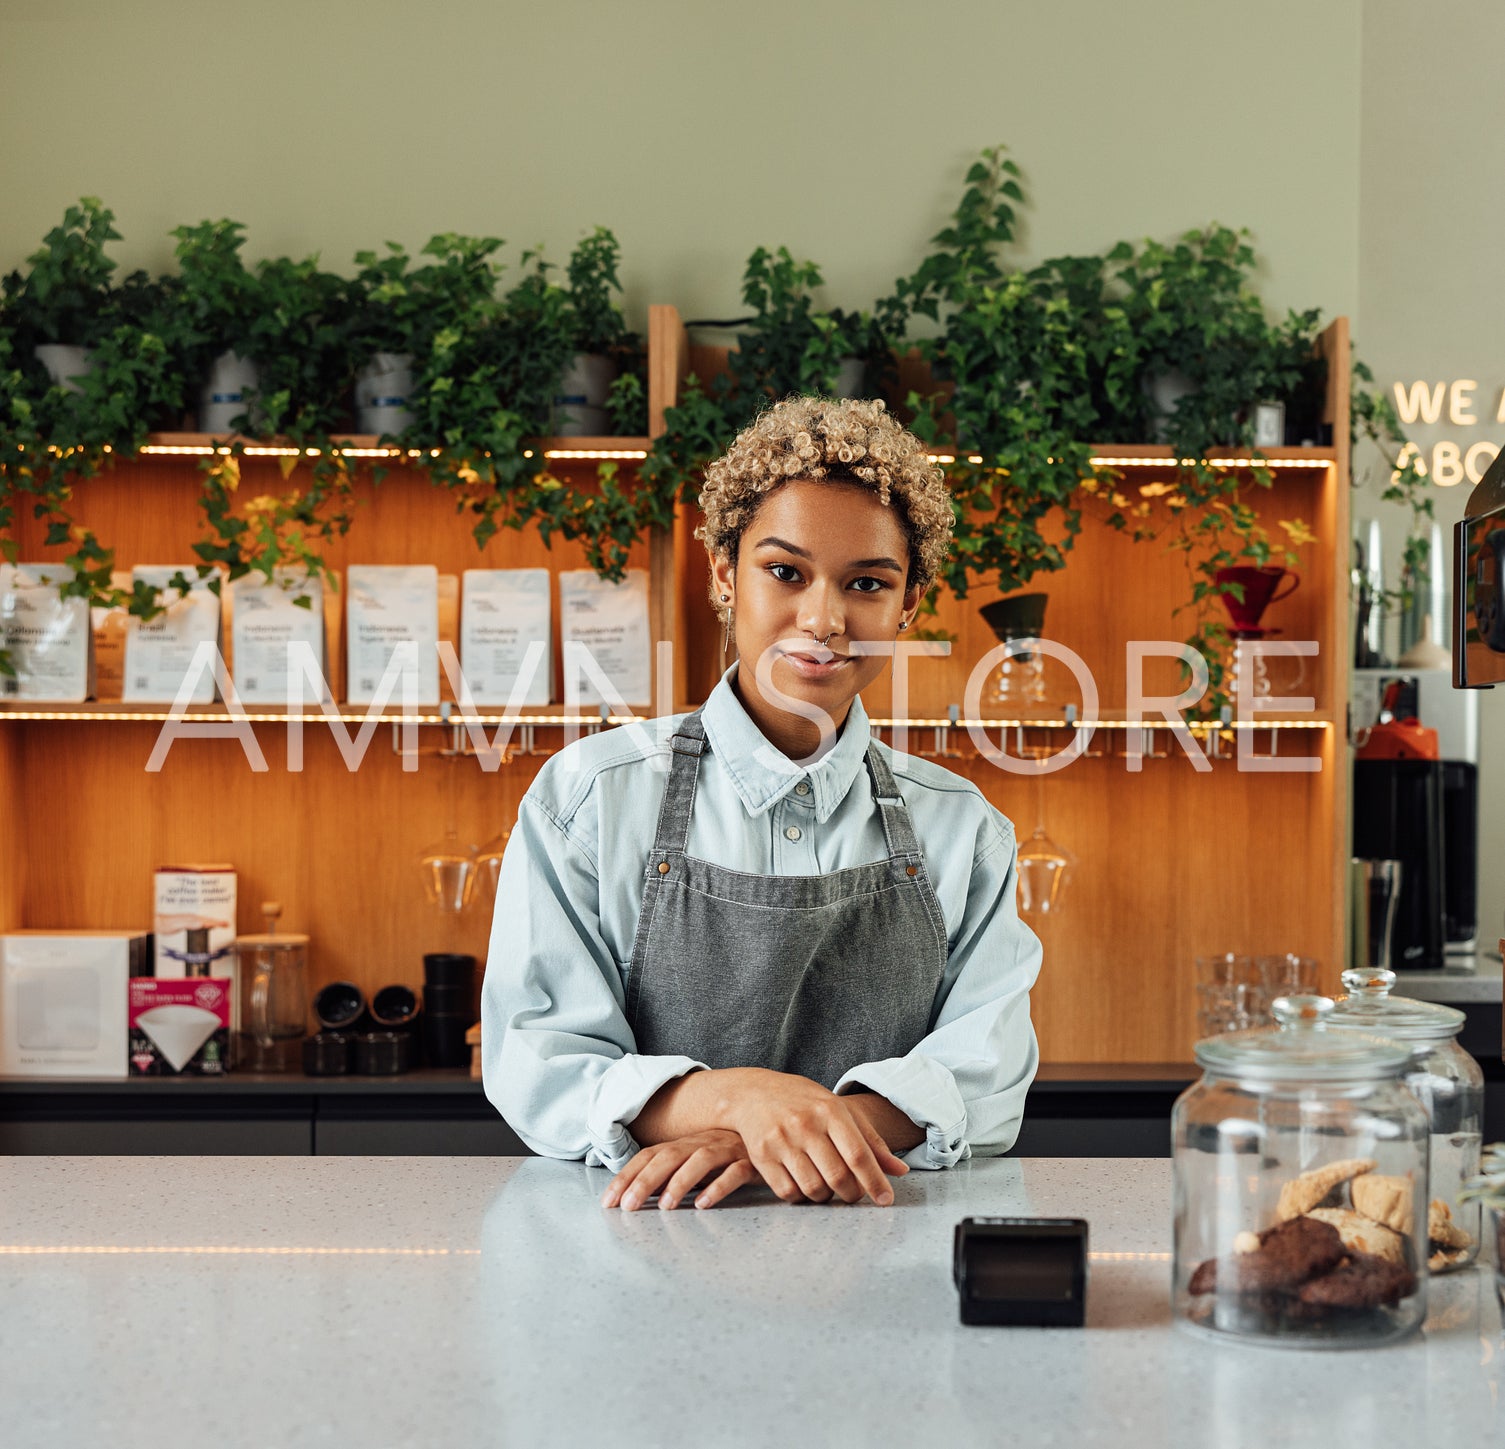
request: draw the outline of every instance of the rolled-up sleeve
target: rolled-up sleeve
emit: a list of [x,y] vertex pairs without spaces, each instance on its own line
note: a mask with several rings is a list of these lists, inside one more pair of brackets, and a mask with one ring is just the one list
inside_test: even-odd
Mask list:
[[482,997],[482,1059],[485,1094],[522,1140],[537,1153],[619,1169],[639,1148],[628,1127],[662,1085],[704,1065],[688,1057],[639,1055],[627,1020],[621,971],[601,936],[598,871],[589,850],[539,803],[526,795],[503,858]]
[[838,1094],[865,1088],[883,1096],[925,1130],[926,1140],[903,1156],[912,1168],[945,1169],[968,1156],[1006,1153],[1018,1137],[1025,1099],[1038,1067],[1038,1051],[1029,1011],[1029,993],[1040,970],[1041,943],[1018,915],[1016,850],[1012,827],[996,812],[977,839],[963,919],[949,935],[948,960],[932,1029],[906,1056],[854,1066],[837,1083]]

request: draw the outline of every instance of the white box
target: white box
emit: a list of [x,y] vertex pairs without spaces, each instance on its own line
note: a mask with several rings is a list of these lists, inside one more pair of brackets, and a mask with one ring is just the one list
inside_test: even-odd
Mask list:
[[438,617],[438,572],[434,566],[389,566],[351,565],[346,574],[348,666],[346,696],[348,703],[371,703],[399,645],[414,645],[413,668],[398,680],[386,702],[393,707],[439,704]]
[[[132,583],[145,583],[169,599],[164,613],[149,621],[131,617],[126,638],[123,700],[134,702],[173,703],[200,645],[207,642],[218,648],[220,635],[220,599],[210,587],[212,578],[196,578],[196,565],[180,566],[138,566],[132,570]],[[188,702],[212,703],[217,695],[214,675],[207,669],[200,674]],[[180,572],[193,584],[189,592],[179,597],[169,586],[172,578]]]
[[623,704],[648,706],[652,699],[647,573],[640,569],[628,569],[622,583],[607,582],[592,570],[567,570],[560,573],[560,623],[564,670],[564,701],[567,709],[607,702],[603,691],[590,672],[604,675]]
[[63,931],[24,930],[0,936],[0,1075],[125,1077],[128,1070],[128,978],[149,972],[149,935],[142,930],[79,930]]
[[[229,608],[233,682],[242,703],[283,704],[288,702],[288,664],[293,643],[307,643],[318,663],[321,676],[327,680],[322,581],[301,569],[278,569],[271,580],[255,572],[232,582]],[[309,702],[328,697],[327,687],[318,693],[305,684],[305,697]]]
[[60,585],[73,581],[75,570],[61,564],[0,564],[0,646],[9,651],[15,676],[0,675],[0,696],[12,699],[54,702],[81,702],[88,698],[92,684],[92,635],[88,602],[82,598],[61,598]]
[[521,673],[530,647],[541,642],[542,650],[520,704],[545,706],[551,702],[553,673],[551,638],[550,571],[541,569],[465,570],[460,625],[460,667],[476,705],[506,705]]

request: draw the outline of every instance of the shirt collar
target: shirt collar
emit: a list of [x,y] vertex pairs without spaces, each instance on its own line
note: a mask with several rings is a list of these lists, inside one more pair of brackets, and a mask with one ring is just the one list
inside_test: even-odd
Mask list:
[[824,824],[843,800],[864,763],[870,738],[869,718],[860,696],[854,698],[847,718],[834,744],[819,760],[804,767],[791,760],[766,739],[735,693],[731,683],[738,666],[735,661],[722,676],[702,710],[702,719],[711,749],[727,772],[747,811],[755,817],[768,811],[804,778],[810,783],[817,820]]

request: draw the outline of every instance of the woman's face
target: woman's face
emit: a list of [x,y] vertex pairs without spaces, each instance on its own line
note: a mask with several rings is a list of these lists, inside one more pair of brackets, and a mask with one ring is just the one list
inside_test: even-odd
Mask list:
[[883,672],[889,656],[852,654],[854,643],[892,643],[900,634],[900,620],[912,618],[919,601],[920,588],[906,589],[910,548],[895,513],[867,489],[849,484],[799,480],[783,484],[765,499],[742,534],[735,571],[724,558],[712,561],[718,595],[729,594],[741,667],[737,679],[740,695],[755,715],[780,708],[759,684],[759,675],[781,693],[825,711],[839,727],[854,697]]

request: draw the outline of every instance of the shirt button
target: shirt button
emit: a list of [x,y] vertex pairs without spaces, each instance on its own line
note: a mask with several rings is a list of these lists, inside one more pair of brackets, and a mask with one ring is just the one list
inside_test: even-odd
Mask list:
[[795,793],[802,796],[810,794],[810,787],[807,781],[801,780],[794,787]]
[[790,825],[784,832],[786,838],[792,842],[797,841],[802,837],[802,830],[797,826]]

